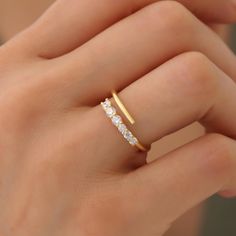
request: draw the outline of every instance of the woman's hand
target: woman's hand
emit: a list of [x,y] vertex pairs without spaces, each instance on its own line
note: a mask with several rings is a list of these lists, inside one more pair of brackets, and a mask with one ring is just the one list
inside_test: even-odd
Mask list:
[[[43,17],[30,28],[0,48],[0,221],[0,229],[1,235],[27,236],[56,235],[122,236],[163,235],[173,221],[189,209],[220,190],[224,196],[233,196],[236,189],[236,136],[236,85],[232,79],[236,79],[235,57],[232,53],[216,35],[181,5],[175,2],[160,2],[144,7],[149,1],[138,1],[139,4],[126,8],[127,1],[123,2],[117,1],[110,3],[94,1],[58,1]],[[99,103],[109,96],[112,89],[116,89],[129,110],[136,119],[136,124],[130,128],[143,144],[148,145],[165,136],[195,121],[200,121],[208,130],[220,134],[209,134],[168,154],[155,162],[146,165],[146,154],[139,152],[125,141],[105,115]],[[141,9],[116,24],[112,24],[132,11]],[[103,31],[109,24],[111,27]],[[74,8],[78,4],[80,8]]]

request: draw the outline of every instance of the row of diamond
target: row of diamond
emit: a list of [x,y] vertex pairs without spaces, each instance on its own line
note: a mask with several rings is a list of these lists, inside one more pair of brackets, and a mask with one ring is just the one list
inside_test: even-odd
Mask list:
[[113,124],[117,127],[119,131],[128,142],[133,146],[137,145],[138,144],[138,140],[137,139],[127,127],[123,122],[122,118],[118,115],[117,114],[116,110],[112,105],[109,99],[108,98],[103,102],[101,102],[102,107],[106,114],[111,120]]

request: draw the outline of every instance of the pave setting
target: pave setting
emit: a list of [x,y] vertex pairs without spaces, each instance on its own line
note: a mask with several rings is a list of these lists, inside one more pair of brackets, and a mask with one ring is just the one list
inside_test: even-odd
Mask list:
[[130,145],[135,146],[138,144],[138,140],[137,139],[127,127],[123,122],[122,118],[118,115],[117,114],[116,109],[112,106],[111,102],[108,98],[103,102],[101,102],[101,105],[107,116],[108,117],[110,118],[114,126],[115,126],[119,129],[118,130],[122,135],[130,144]]

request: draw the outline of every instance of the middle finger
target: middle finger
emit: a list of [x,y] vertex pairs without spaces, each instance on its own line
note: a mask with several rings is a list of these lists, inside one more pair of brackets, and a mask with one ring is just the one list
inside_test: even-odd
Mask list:
[[232,78],[236,78],[235,67],[235,56],[220,39],[218,36],[209,29],[180,4],[167,2],[153,4],[143,9],[113,26],[76,50],[71,53],[52,61],[53,65],[56,66],[56,77],[59,82],[65,80],[68,85],[63,99],[69,99],[69,102],[73,102],[83,104],[92,104],[97,103],[102,100],[109,94],[111,89],[120,90],[161,64],[181,53],[188,51],[199,51],[206,55],[220,68]]

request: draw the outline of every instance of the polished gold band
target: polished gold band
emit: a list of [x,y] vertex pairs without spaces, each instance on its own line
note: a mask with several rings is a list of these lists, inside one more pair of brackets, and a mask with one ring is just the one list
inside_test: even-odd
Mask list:
[[145,147],[138,141],[135,146],[140,150],[144,152],[148,152],[150,148],[147,148]]
[[123,114],[132,125],[136,122],[135,121],[134,119],[128,111],[121,100],[120,99],[116,92],[116,91],[113,90],[112,93],[112,95],[118,107],[119,107]]

